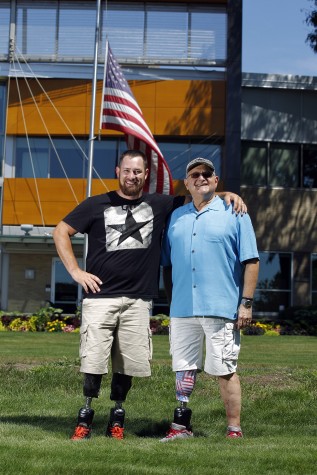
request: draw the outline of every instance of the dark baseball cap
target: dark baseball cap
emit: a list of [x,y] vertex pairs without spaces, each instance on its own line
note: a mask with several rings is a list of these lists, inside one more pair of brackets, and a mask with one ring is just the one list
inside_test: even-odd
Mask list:
[[199,157],[194,159],[190,162],[189,162],[186,168],[186,174],[187,176],[188,172],[194,168],[199,165],[205,165],[210,168],[213,172],[215,171],[215,167],[213,163],[209,160],[204,158],[201,158]]

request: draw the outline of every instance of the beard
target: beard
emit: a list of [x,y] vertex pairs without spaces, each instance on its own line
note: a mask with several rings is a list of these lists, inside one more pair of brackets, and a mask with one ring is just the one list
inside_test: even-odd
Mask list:
[[140,181],[139,180],[128,186],[123,182],[124,183],[119,182],[119,186],[122,193],[127,196],[131,196],[140,195],[138,194],[142,191],[144,184],[144,180]]

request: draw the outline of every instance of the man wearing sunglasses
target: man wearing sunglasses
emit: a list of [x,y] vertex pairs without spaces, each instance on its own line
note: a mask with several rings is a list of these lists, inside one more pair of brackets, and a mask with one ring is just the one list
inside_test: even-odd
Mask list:
[[[158,294],[158,273],[160,258],[161,238],[166,219],[171,211],[184,203],[186,197],[175,197],[166,195],[143,193],[143,188],[149,172],[146,156],[139,150],[127,150],[121,155],[116,171],[118,182],[118,190],[85,199],[56,226],[53,234],[58,254],[72,278],[82,286],[85,292],[82,306],[81,339],[80,347],[81,363],[80,371],[84,374],[83,389],[85,400],[84,406],[79,410],[77,424],[71,440],[87,439],[91,436],[94,413],[92,406],[93,398],[98,398],[103,375],[108,373],[108,362],[112,361],[111,399],[115,405],[111,409],[106,431],[107,436],[118,439],[123,439],[125,411],[123,405],[132,385],[133,376],[146,377],[151,375],[150,361],[151,357],[151,335],[149,329],[149,320],[152,307],[152,300]],[[86,270],[81,269],[74,254],[71,239],[77,232],[86,233],[88,237],[88,252],[86,262]],[[222,192],[222,197],[230,203],[231,198],[234,202],[233,209],[237,212],[244,212],[245,208],[238,195]]]
[[192,202],[175,210],[172,214],[164,234],[162,253],[162,264],[164,268],[164,279],[167,292],[171,298],[170,317],[170,340],[173,370],[176,374],[176,398],[179,404],[174,413],[174,419],[166,436],[160,441],[165,442],[180,438],[193,437],[190,423],[192,410],[186,407],[195,384],[197,372],[201,372],[203,365],[203,343],[206,342],[204,369],[206,373],[218,377],[221,396],[225,406],[227,421],[227,438],[242,438],[240,422],[241,402],[241,391],[239,378],[236,373],[240,344],[240,330],[252,322],[252,305],[259,269],[259,261],[255,235],[249,215],[233,215],[230,207],[215,194],[219,180],[212,161],[202,158],[196,158],[187,165],[185,185],[192,197]]

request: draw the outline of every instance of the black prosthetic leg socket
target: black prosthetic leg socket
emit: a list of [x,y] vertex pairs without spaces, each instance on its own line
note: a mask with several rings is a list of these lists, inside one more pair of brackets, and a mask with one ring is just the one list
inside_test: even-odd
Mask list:
[[120,408],[115,408],[117,407],[110,409],[110,417],[109,422],[111,425],[115,424],[119,424],[120,427],[124,427],[125,411],[122,407]]
[[185,426],[188,429],[190,429],[190,423],[192,412],[192,410],[188,408],[177,407],[174,412],[174,420],[173,422],[179,425]]
[[77,425],[86,425],[89,427],[91,427],[94,415],[94,410],[90,408],[82,407],[79,411],[78,416],[78,420]]

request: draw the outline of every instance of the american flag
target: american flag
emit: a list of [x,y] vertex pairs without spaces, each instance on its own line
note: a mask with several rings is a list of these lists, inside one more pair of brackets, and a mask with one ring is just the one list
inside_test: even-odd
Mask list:
[[120,131],[124,133],[128,149],[139,150],[146,154],[148,161],[149,175],[143,191],[154,193],[173,194],[173,186],[171,174],[167,164],[152,134],[145,121],[141,110],[137,103],[120,67],[112,53],[108,43],[106,47],[105,70],[102,95],[102,107],[100,124],[100,128]]

